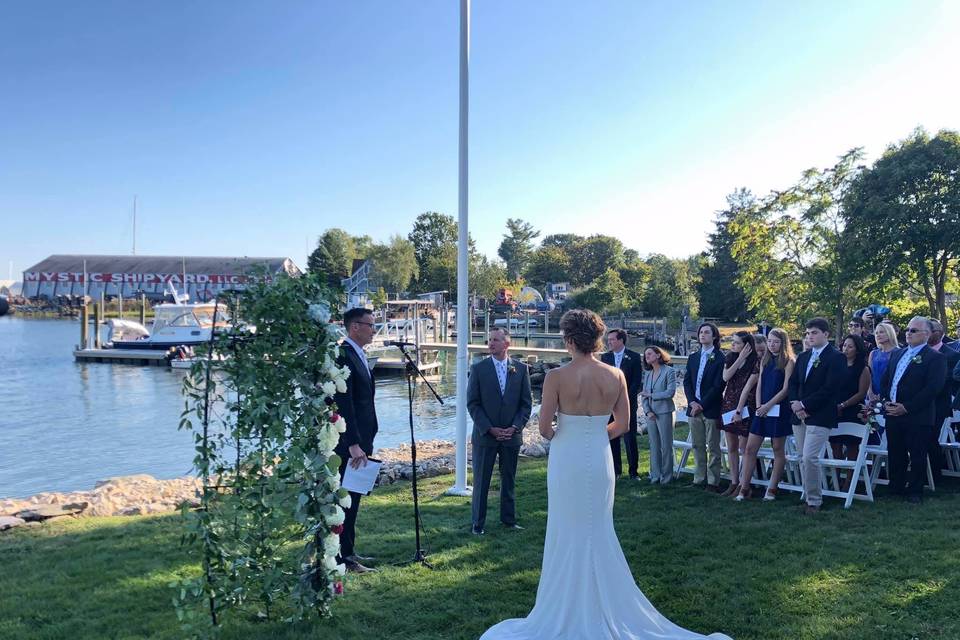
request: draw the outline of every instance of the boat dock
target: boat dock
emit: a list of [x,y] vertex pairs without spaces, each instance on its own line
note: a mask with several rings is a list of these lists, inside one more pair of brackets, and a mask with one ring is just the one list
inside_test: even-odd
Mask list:
[[164,350],[147,350],[87,348],[85,349],[76,349],[73,353],[75,360],[79,362],[98,363],[125,364],[143,366],[160,366],[165,367],[169,366],[170,360],[168,352]]

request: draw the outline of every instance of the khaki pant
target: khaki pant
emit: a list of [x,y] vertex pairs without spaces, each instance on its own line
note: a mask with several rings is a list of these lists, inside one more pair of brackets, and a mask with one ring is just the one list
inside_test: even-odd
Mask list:
[[793,429],[800,455],[800,469],[805,498],[808,505],[818,507],[822,504],[821,471],[820,456],[830,436],[831,429],[814,425],[801,425],[793,425]]
[[[692,437],[693,450],[696,469],[694,475],[694,484],[706,483],[715,486],[719,484],[721,471],[721,456],[719,419],[704,418],[702,412],[696,416],[688,416],[688,422]],[[709,450],[709,466],[706,458]]]

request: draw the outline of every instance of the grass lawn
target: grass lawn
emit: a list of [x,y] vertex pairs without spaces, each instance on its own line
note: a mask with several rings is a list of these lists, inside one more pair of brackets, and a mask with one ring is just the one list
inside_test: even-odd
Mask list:
[[[960,639],[960,616],[955,615],[960,595],[960,482],[950,481],[918,508],[880,494],[877,504],[856,503],[846,512],[834,498],[815,519],[802,516],[796,495],[788,494],[775,502],[738,504],[692,487],[689,476],[664,490],[623,478],[618,486],[615,511],[616,527],[638,584],[655,606],[673,621],[699,632],[723,631],[736,639]],[[469,501],[442,495],[453,477],[434,478],[422,484],[426,545],[436,569],[384,565],[408,559],[413,552],[412,503],[406,482],[386,488],[364,499],[359,522],[359,552],[381,558],[381,572],[351,579],[332,619],[291,626],[234,616],[225,626],[223,638],[412,639],[476,639],[490,625],[504,618],[525,615],[533,605],[539,574],[546,513],[546,461],[524,460],[518,473],[518,511],[525,531],[505,531],[492,524],[482,539],[469,534]],[[181,638],[167,583],[200,572],[196,551],[180,548],[180,515],[155,517],[97,518],[60,522],[0,535],[0,639]],[[498,500],[491,498],[489,523],[497,523]]]

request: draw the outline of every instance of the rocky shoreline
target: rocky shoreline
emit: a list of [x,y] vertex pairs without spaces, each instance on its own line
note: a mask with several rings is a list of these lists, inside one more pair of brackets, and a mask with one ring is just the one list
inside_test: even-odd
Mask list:
[[[0,531],[22,526],[37,525],[45,521],[61,518],[100,516],[125,516],[175,512],[182,504],[198,505],[201,486],[200,479],[190,476],[160,481],[146,473],[105,479],[97,482],[92,490],[72,492],[46,492],[22,499],[0,499]],[[429,477],[454,473],[456,452],[453,443],[442,440],[430,440],[417,443],[418,477]],[[377,484],[383,486],[412,477],[412,467],[410,445],[401,445],[395,448],[378,450],[376,455],[383,463]],[[532,419],[531,424],[525,429],[521,454],[530,457],[544,457],[547,453],[550,444],[538,434],[535,423]]]

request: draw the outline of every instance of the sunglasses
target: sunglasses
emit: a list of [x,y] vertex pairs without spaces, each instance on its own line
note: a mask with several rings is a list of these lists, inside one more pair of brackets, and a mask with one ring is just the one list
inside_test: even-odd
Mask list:
[[907,333],[919,333],[926,332],[929,330],[913,328],[908,328],[904,331]]

